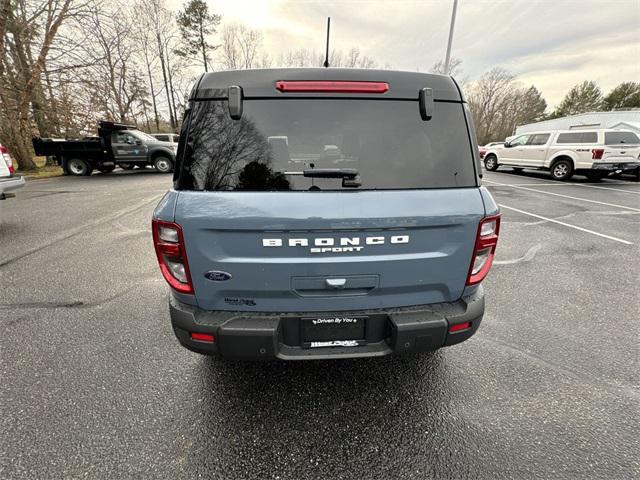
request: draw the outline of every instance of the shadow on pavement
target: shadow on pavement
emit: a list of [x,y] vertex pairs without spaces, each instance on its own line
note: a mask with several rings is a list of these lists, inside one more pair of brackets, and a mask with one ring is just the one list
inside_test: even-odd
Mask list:
[[455,478],[474,476],[467,470],[475,462],[461,458],[476,448],[459,448],[476,435],[470,435],[455,400],[475,393],[462,388],[441,351],[430,354],[336,361],[261,363],[232,363],[217,359],[204,358],[198,363],[194,377],[202,379],[201,388],[202,400],[197,411],[191,412],[193,421],[201,422],[198,434],[188,454],[189,471],[202,476],[221,474],[229,478],[303,478],[306,471],[311,477],[334,478],[355,478],[367,471],[367,477],[398,477],[400,471],[434,475],[450,470],[452,455],[463,465]]

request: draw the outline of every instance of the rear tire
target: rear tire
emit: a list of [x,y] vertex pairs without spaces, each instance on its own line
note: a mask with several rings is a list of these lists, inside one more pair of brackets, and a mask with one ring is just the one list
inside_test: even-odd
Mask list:
[[132,170],[135,166],[134,164],[130,163],[120,163],[118,166],[123,169],[126,170]]
[[608,175],[608,172],[588,171],[585,176],[586,176],[588,180],[596,182],[600,181]]
[[82,159],[74,158],[67,161],[67,170],[71,175],[78,176],[88,176],[92,174],[93,168],[88,162]]
[[497,159],[495,155],[488,155],[490,156],[486,157],[484,161],[485,167],[488,171],[495,171],[497,170],[499,165],[498,164]]
[[162,173],[169,173],[173,171],[173,162],[168,158],[163,156],[159,156],[155,158],[153,163],[156,170]]
[[110,173],[115,169],[115,165],[111,166],[107,166],[101,165],[103,166],[99,166],[98,169],[101,173]]
[[555,180],[562,181],[566,181],[570,179],[573,175],[574,170],[572,161],[567,159],[561,159],[553,163],[550,170],[551,177]]

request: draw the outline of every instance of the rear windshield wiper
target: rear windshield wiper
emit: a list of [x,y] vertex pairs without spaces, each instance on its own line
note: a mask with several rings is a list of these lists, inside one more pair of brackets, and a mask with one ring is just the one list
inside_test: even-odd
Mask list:
[[317,169],[308,169],[301,171],[285,171],[284,175],[297,175],[312,178],[343,178],[352,179],[358,176],[358,170],[351,168],[321,168]]
[[358,170],[351,168],[319,168],[317,169],[306,169],[302,171],[285,171],[284,175],[296,175],[311,178],[335,178],[342,179],[342,187],[359,187],[361,184]]

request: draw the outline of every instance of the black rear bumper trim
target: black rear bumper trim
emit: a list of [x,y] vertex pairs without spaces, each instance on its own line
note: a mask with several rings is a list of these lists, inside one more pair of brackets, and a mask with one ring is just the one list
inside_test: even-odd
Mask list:
[[[362,315],[379,316],[383,314],[388,317],[389,335],[380,341],[375,341],[362,346],[346,347],[324,347],[310,349],[284,343],[282,334],[283,326],[296,318],[314,316],[315,312],[290,312],[286,313],[207,311],[182,303],[172,296],[170,302],[171,321],[177,337],[184,347],[202,354],[218,354],[226,358],[251,360],[266,359],[296,360],[315,359],[332,359],[383,356],[393,353],[432,351],[442,347],[457,344],[471,337],[477,331],[484,313],[484,290],[480,285],[474,293],[455,302],[387,309],[339,312],[320,312],[320,316],[335,315]],[[211,344],[195,341],[190,338],[190,332],[214,334],[215,342]],[[454,333],[447,333],[450,325],[471,322],[470,328]]]

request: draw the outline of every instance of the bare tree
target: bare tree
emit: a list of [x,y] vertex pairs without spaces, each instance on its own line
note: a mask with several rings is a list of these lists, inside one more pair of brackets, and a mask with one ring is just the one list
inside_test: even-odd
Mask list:
[[445,71],[445,67],[443,59],[432,65],[430,70],[432,74],[433,73],[455,77],[461,76],[462,70],[461,66],[463,62],[460,58],[452,57],[449,63],[449,67],[447,71]]
[[482,75],[479,80],[468,85],[465,93],[473,115],[479,142],[483,144],[491,141],[502,140],[513,133],[516,126],[541,119],[544,115],[546,104],[540,93],[535,87],[523,88],[517,83],[514,75],[500,67],[496,67]]
[[256,68],[260,61],[259,55],[262,42],[262,35],[259,31],[252,29],[240,24],[230,24],[223,27],[222,34],[223,40],[220,52],[221,62],[225,69],[229,70],[246,69]]
[[31,122],[32,115],[40,120],[43,130],[42,102],[43,96],[42,75],[45,70],[49,51],[63,22],[72,15],[71,0],[42,0],[38,2],[22,0],[8,2],[4,0],[1,5],[3,18],[0,22],[0,32],[2,36],[0,63],[0,109],[3,113],[3,126],[0,132],[0,141],[10,146],[21,167],[25,169],[32,169],[36,167],[32,157],[31,137],[34,132]]
[[135,45],[133,36],[129,34],[132,24],[130,13],[123,4],[116,4],[113,8],[94,8],[86,22],[86,26],[92,34],[92,41],[87,47],[86,55],[96,55],[96,61],[91,70],[91,77],[87,79],[87,84],[93,88],[94,95],[108,118],[121,122],[134,122],[139,112],[135,111],[142,99],[146,96],[147,92],[139,72],[141,71],[134,56]]

